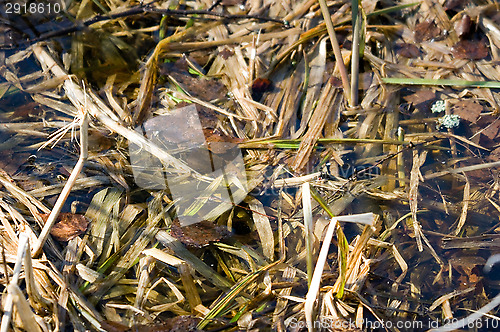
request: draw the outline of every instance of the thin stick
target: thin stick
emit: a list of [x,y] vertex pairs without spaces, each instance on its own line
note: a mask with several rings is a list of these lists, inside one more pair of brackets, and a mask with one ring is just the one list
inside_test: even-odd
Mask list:
[[36,257],[41,254],[42,249],[47,239],[51,229],[55,223],[57,218],[75,183],[77,178],[79,175],[88,156],[88,117],[86,112],[84,109],[80,127],[80,156],[77,163],[60,194],[48,218],[36,243],[33,250],[33,257]]
[[320,5],[330,39],[333,49],[336,61],[341,77],[345,93],[347,97],[348,101],[350,105],[352,104],[351,97],[351,91],[348,78],[347,70],[343,61],[343,59],[334,28],[329,12],[328,7],[325,0],[319,0]]

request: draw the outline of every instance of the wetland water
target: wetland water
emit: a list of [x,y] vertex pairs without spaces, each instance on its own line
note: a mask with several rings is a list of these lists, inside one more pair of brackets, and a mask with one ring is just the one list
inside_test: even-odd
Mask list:
[[[360,107],[351,107],[338,81],[334,56],[321,25],[323,17],[316,5],[305,9],[307,2],[273,3],[265,0],[261,9],[253,2],[240,3],[245,12],[272,17],[294,16],[291,25],[238,14],[237,5],[224,2],[215,9],[224,19],[191,11],[206,7],[200,2],[186,3],[164,17],[157,12],[138,13],[136,4],[123,4],[126,15],[113,3],[67,1],[64,16],[4,14],[2,46],[16,47],[1,50],[0,87],[0,211],[2,243],[8,256],[1,273],[12,279],[19,232],[27,233],[35,241],[78,160],[80,147],[78,115],[89,111],[89,156],[69,195],[41,259],[34,258],[35,279],[28,273],[20,287],[39,323],[71,330],[92,330],[135,327],[234,328],[300,331],[307,326],[307,314],[297,299],[307,299],[310,249],[315,260],[331,215],[374,214],[374,228],[358,223],[340,223],[324,264],[316,321],[326,329],[340,326],[346,330],[425,330],[458,320],[491,302],[498,293],[497,265],[482,269],[491,255],[498,253],[500,204],[498,90],[469,87],[462,91],[438,82],[432,86],[383,84],[381,78],[406,76],[495,81],[496,59],[488,24],[498,24],[494,8],[485,3],[476,8],[487,21],[471,20],[470,33],[446,34],[471,8],[426,7],[417,9],[398,7],[399,3],[365,2],[367,32],[361,70]],[[350,57],[352,42],[349,5],[334,3],[329,5],[341,25],[337,32],[344,55]],[[496,320],[485,317],[470,324],[476,330],[488,330]],[[310,212],[303,200],[303,184],[307,182],[313,190]],[[305,220],[311,212],[315,241],[308,242]],[[16,327],[25,329],[31,316],[11,320]],[[51,64],[32,43],[43,38],[39,46],[56,61]],[[31,280],[40,289],[40,298],[24,285]],[[71,74],[73,85],[66,84],[64,72]],[[376,10],[397,7],[380,15]],[[60,31],[46,40],[43,34]],[[168,6],[162,0],[153,6]],[[160,44],[160,35],[170,39]]]

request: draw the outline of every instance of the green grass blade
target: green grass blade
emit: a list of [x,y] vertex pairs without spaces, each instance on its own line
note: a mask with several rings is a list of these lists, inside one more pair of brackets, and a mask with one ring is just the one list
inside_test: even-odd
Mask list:
[[387,84],[412,85],[424,85],[428,86],[432,85],[451,86],[467,87],[484,88],[500,88],[500,81],[472,81],[462,80],[440,79],[426,79],[404,78],[382,78],[382,81]]

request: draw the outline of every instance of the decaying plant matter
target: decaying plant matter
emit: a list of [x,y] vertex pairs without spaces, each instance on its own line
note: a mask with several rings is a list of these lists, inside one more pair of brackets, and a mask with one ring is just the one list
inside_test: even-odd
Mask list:
[[155,1],[146,3],[111,1],[69,1],[65,15],[8,16],[9,24],[0,26],[4,35],[0,56],[0,223],[2,295],[2,330],[155,331],[205,330],[356,331],[380,328],[393,331],[438,329],[442,331],[478,323],[495,326],[499,284],[487,259],[498,251],[500,200],[499,35],[498,3],[483,1],[470,5],[455,1],[288,1]]

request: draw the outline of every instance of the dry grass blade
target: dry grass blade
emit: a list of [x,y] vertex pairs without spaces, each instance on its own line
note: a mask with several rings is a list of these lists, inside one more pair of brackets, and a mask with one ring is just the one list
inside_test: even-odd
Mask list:
[[305,182],[307,183],[302,184],[302,204],[304,220],[306,254],[307,266],[308,284],[310,285],[312,281],[313,276],[314,256],[313,248],[314,244],[314,228],[312,216],[312,201],[309,182]]
[[461,212],[460,218],[458,222],[457,228],[454,233],[455,237],[456,236],[461,232],[466,220],[470,202],[470,183],[466,175],[464,174],[465,179],[465,183],[463,196],[463,200],[462,213]]
[[14,303],[21,318],[23,324],[22,328],[28,331],[41,332],[48,329],[44,325],[42,330],[39,324],[42,323],[43,325],[43,320],[37,320],[30,307],[28,302],[24,297],[24,295],[21,290],[17,285],[11,284],[7,288],[9,293],[12,297]]
[[346,95],[350,105],[352,104],[351,95],[351,91],[348,78],[347,70],[345,66],[341,51],[337,39],[332,20],[329,11],[328,7],[325,0],[319,0],[321,11],[326,24],[327,29],[330,40],[334,51],[336,62],[337,68],[339,69],[341,77],[345,95]]
[[337,226],[337,220],[333,217],[328,226],[325,236],[323,244],[321,248],[319,256],[315,266],[314,273],[312,279],[310,283],[308,292],[306,296],[306,301],[304,305],[304,310],[308,331],[314,331],[314,319],[314,305],[318,296],[319,289],[322,276],[330,245],[334,232]]
[[419,182],[422,177],[420,172],[420,168],[424,163],[427,155],[427,151],[423,151],[421,155],[418,155],[418,153],[415,149],[413,152],[413,166],[410,175],[410,188],[409,195],[410,209],[412,214],[413,222],[413,229],[417,243],[419,251],[423,251],[422,240],[421,241],[422,233],[421,227],[417,219],[418,199],[418,190]]
[[302,138],[298,151],[292,166],[294,170],[299,171],[303,169],[308,161],[311,154],[320,136],[329,115],[333,112],[338,113],[342,105],[342,95],[339,90],[333,86],[331,81],[329,80],[321,93],[316,107],[312,115],[308,125],[308,130]]
[[270,261],[272,261],[274,257],[274,251],[275,243],[274,236],[269,219],[266,214],[263,205],[257,199],[253,199],[248,202],[249,206],[253,213],[253,217],[255,224],[258,233],[262,243],[263,253],[266,258]]
[[[26,250],[28,245],[28,235],[24,233],[21,233],[19,239],[16,262],[14,269],[14,273],[9,284],[17,287],[19,281],[22,264],[24,255],[26,254]],[[12,315],[14,296],[17,296],[17,293],[9,292],[3,308],[4,313],[2,317],[0,328],[0,332],[7,332],[9,328],[12,317]],[[14,292],[18,289],[13,289]]]

